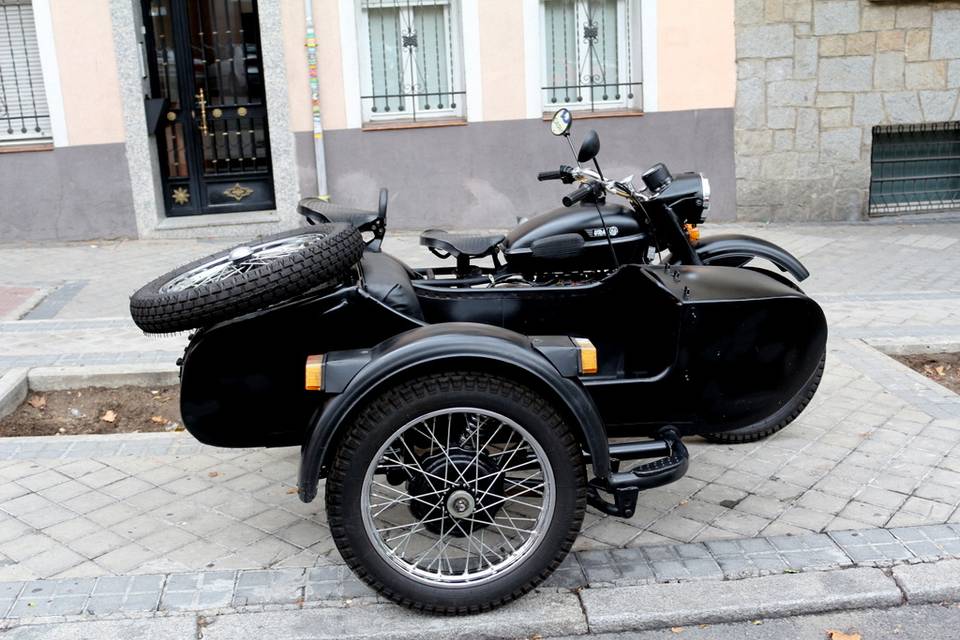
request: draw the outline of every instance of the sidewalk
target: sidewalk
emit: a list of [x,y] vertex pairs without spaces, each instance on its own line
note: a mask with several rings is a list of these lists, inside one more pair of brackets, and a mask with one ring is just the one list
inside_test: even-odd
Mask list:
[[[589,510],[574,556],[545,593],[493,615],[470,619],[463,629],[495,629],[498,620],[510,620],[510,637],[548,631],[519,625],[520,618],[550,619],[553,606],[585,608],[591,632],[615,628],[593,622],[589,607],[615,601],[613,589],[652,589],[633,585],[693,579],[710,583],[813,568],[847,574],[852,563],[927,561],[959,555],[958,527],[911,529],[960,521],[960,397],[887,357],[880,350],[956,349],[960,344],[960,225],[708,226],[704,233],[746,232],[777,242],[801,257],[813,275],[803,285],[825,308],[831,331],[826,375],[814,402],[792,426],[764,442],[733,447],[689,441],[693,458],[686,479],[641,495],[636,516],[626,521]],[[364,587],[345,574],[325,524],[322,496],[306,506],[294,493],[298,450],[225,450],[202,446],[184,434],[0,440],[0,607],[12,625],[53,615],[86,618],[123,610],[124,597],[138,603],[133,610],[175,626],[174,611],[218,612],[280,606],[270,594],[283,594],[284,607],[317,607],[310,624],[344,638],[327,609],[370,598]],[[127,297],[136,287],[173,266],[218,249],[218,243],[152,241],[0,249],[0,289],[34,289],[41,301],[21,320],[0,321],[0,369],[56,365],[172,363],[181,352],[186,337],[144,337],[125,316]],[[417,265],[430,260],[411,235],[389,238],[384,249]],[[370,604],[370,638],[388,629],[405,615],[390,605]],[[890,576],[870,568],[883,588],[887,606],[901,602],[904,594]],[[817,562],[795,566],[784,560],[784,544],[797,544]],[[575,625],[552,635],[586,632],[585,618],[559,618]],[[864,558],[843,542],[874,538]],[[723,548],[738,549],[737,561],[721,560]],[[39,588],[34,606],[17,602]],[[653,595],[646,591],[629,596],[637,603]],[[590,590],[611,589],[591,602]],[[586,586],[585,596],[572,595],[569,589]],[[960,599],[959,585],[945,597]],[[185,626],[195,635],[197,619]]]

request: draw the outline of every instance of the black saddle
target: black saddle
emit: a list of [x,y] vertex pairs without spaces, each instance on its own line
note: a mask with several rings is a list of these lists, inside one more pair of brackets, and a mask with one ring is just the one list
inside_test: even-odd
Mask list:
[[420,236],[420,244],[427,247],[437,256],[443,258],[452,256],[458,259],[462,257],[471,258],[481,258],[494,254],[498,246],[504,239],[504,235],[485,235],[457,234],[437,229],[431,229],[422,232]]
[[336,222],[348,223],[361,232],[373,232],[374,239],[367,244],[372,251],[379,251],[386,227],[386,217],[388,202],[388,189],[380,189],[377,211],[364,210],[330,203],[325,199],[314,197],[303,198],[298,204],[298,212],[306,218],[307,222],[313,225],[318,224]]

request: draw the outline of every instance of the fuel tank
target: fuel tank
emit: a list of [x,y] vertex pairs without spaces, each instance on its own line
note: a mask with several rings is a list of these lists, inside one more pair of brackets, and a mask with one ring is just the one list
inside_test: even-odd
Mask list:
[[[508,233],[503,243],[505,258],[512,269],[524,273],[551,271],[569,271],[605,269],[613,266],[607,239],[596,204],[582,203],[572,207],[562,207],[533,217]],[[644,256],[650,241],[645,225],[641,225],[633,211],[620,205],[600,204],[600,208],[620,264],[638,262]]]

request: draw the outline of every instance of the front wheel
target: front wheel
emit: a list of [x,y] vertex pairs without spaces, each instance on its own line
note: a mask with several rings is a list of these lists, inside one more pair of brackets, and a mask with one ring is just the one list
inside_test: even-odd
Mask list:
[[333,537],[346,562],[358,576],[388,598],[413,609],[446,614],[466,614],[489,610],[519,597],[547,578],[565,557],[579,532],[586,504],[585,472],[579,446],[568,425],[549,402],[523,385],[482,373],[459,372],[421,377],[389,389],[362,410],[341,443],[326,486],[327,513]]
[[764,420],[748,426],[728,431],[708,434],[702,436],[707,440],[714,443],[731,444],[739,444],[755,442],[775,434],[793,422],[803,411],[812,399],[818,388],[824,372],[826,354],[824,353],[816,369],[806,383],[796,395],[778,411]]

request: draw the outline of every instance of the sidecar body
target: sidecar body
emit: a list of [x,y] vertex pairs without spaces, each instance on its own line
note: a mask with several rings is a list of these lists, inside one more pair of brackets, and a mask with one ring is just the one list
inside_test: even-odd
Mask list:
[[[184,357],[181,398],[184,425],[200,441],[221,447],[302,446],[300,496],[307,501],[315,497],[318,480],[325,476],[344,429],[368,400],[390,385],[426,372],[477,370],[516,380],[532,387],[556,403],[576,427],[584,450],[603,489],[617,488],[617,460],[670,454],[673,448],[662,441],[665,427],[680,436],[722,432],[768,421],[791,408],[821,367],[828,332],[821,308],[785,278],[772,272],[741,267],[625,265],[596,281],[553,286],[458,288],[409,268],[385,252],[367,251],[353,273],[340,285],[200,330],[191,340]],[[635,439],[633,449],[608,445],[610,437]],[[686,468],[678,469],[657,479],[654,485],[677,478]]]

